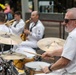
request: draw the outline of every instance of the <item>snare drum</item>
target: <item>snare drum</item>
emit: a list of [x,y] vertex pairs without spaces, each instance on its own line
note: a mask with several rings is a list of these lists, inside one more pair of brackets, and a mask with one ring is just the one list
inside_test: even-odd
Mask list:
[[31,75],[43,73],[41,69],[45,67],[45,66],[49,66],[51,64],[44,62],[34,61],[36,62],[30,62],[25,64],[25,69],[26,75]]
[[37,52],[31,48],[20,48],[15,51],[15,52],[23,54],[27,56],[27,58],[19,60],[14,60],[13,62],[14,66],[18,68],[19,69],[23,69],[25,64],[25,63],[29,62],[34,61],[34,58],[33,58],[35,55],[24,52],[27,51],[35,53]]

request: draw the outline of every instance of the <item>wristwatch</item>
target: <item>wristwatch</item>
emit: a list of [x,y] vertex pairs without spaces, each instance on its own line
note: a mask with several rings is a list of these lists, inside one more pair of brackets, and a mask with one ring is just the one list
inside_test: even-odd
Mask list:
[[52,66],[51,64],[48,68],[51,73],[52,71],[51,66]]

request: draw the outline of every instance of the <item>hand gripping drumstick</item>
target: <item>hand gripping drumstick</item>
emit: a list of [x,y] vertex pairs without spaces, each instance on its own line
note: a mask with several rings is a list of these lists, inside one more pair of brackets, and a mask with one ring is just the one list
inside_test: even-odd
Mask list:
[[[27,51],[23,51],[31,54],[33,54],[38,56],[42,56],[43,55],[39,54]],[[51,60],[56,60],[53,58],[53,57],[49,59]]]

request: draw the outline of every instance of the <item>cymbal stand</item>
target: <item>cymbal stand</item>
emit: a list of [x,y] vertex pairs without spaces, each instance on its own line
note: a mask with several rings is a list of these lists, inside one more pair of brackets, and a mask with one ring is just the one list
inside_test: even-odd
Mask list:
[[3,61],[2,66],[3,69],[1,70],[4,70],[4,75],[18,75],[18,73],[14,66],[15,65],[12,65],[13,60],[12,62],[12,60],[8,61],[3,60],[3,58],[1,56],[1,58]]
[[13,50],[12,45],[12,40],[10,40],[11,42],[11,49],[10,47],[9,51],[11,55],[13,53],[12,48]]
[[7,62],[6,74],[4,75],[18,75],[18,73],[15,68],[13,64],[11,63],[14,61],[10,60],[11,61]]
[[1,49],[3,55],[4,49],[4,44],[1,44]]

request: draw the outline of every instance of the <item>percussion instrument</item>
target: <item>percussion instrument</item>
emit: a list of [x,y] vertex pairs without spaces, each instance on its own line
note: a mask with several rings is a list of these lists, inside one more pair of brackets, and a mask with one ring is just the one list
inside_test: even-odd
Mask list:
[[50,38],[46,38],[39,40],[37,44],[40,49],[46,51],[50,51],[59,49],[63,48],[63,46],[65,42],[65,40],[58,38],[52,37]]
[[0,43],[5,44],[12,45],[16,45],[22,42],[21,38],[16,35],[12,34],[11,34],[7,32],[0,31]]
[[20,53],[26,56],[27,58],[19,60],[14,60],[13,62],[14,66],[18,68],[19,69],[24,69],[24,67],[25,63],[29,62],[34,61],[34,58],[33,58],[35,55],[27,53],[28,52],[24,52],[24,50],[27,51],[35,53],[37,52],[35,51],[31,48],[23,48],[19,49],[21,48],[15,50],[16,53]]
[[44,66],[49,66],[51,64],[44,62],[34,61],[36,62],[30,62],[25,64],[25,69],[26,75],[31,75],[43,73],[42,70],[42,68],[46,67]]
[[1,57],[6,60],[14,60],[26,58],[26,56],[22,54],[13,52],[10,53],[10,52],[6,53],[1,54]]

